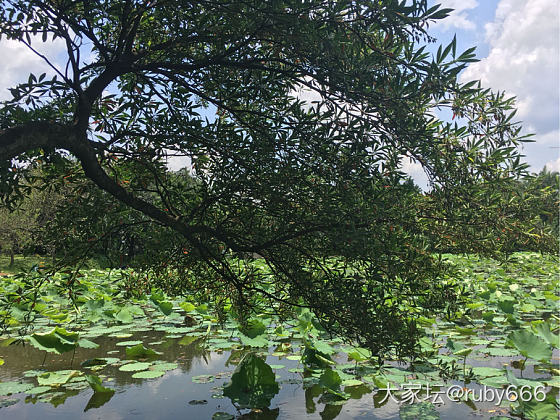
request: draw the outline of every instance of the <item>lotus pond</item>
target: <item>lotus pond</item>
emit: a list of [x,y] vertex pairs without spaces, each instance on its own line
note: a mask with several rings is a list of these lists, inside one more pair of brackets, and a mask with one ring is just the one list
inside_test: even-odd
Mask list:
[[[297,319],[283,323],[268,316],[255,316],[243,330],[230,316],[220,323],[207,303],[171,298],[155,291],[141,298],[124,298],[121,271],[88,270],[80,280],[80,296],[72,306],[54,282],[46,284],[32,309],[24,302],[14,301],[0,314],[9,326],[0,339],[0,418],[19,419],[131,418],[146,419],[196,418],[201,419],[363,418],[382,419],[558,419],[560,384],[558,318],[558,260],[535,253],[518,253],[506,264],[474,257],[447,256],[451,264],[458,264],[463,282],[473,293],[465,315],[454,323],[425,318],[421,321],[427,335],[420,341],[425,358],[407,363],[387,362],[380,367],[366,351],[325,335],[308,311],[301,310]],[[4,303],[33,283],[33,273],[0,279],[0,292]],[[34,330],[22,332],[21,325],[28,320]]]

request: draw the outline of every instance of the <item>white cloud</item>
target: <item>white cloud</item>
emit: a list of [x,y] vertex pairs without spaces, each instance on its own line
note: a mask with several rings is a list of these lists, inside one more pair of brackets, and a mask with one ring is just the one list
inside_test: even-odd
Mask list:
[[490,48],[488,56],[480,61],[469,66],[461,76],[462,81],[473,80],[481,80],[484,86],[516,96],[518,111],[517,118],[523,121],[526,132],[535,133],[535,143],[525,146],[524,151],[533,171],[538,171],[546,164],[555,160],[558,155],[559,115],[559,66],[560,58],[558,34],[559,30],[559,11],[557,0],[501,0],[497,7],[494,21],[485,24],[485,36]]
[[475,8],[479,5],[477,0],[440,0],[436,2],[441,4],[442,8],[449,8],[454,9],[448,17],[437,22],[433,27],[442,27],[445,29],[454,28],[468,30],[472,30],[476,29],[476,23],[469,19],[467,11]]
[[560,157],[554,161],[551,161],[546,164],[546,166],[549,171],[553,171],[560,172]]
[[[7,100],[12,98],[11,94],[8,89],[15,86],[19,83],[26,82],[31,72],[37,76],[44,73],[52,77],[55,73],[49,65],[32,51],[20,42],[3,38],[0,42],[0,55],[2,58],[2,72],[0,72],[0,100]],[[39,40],[40,36],[32,39],[32,46],[49,59],[56,64],[58,56],[66,49],[62,40],[44,43]]]
[[408,175],[414,180],[415,184],[419,186],[422,190],[427,191],[428,189],[428,178],[426,173],[422,165],[418,162],[414,161],[408,157],[403,157],[402,163],[401,170]]

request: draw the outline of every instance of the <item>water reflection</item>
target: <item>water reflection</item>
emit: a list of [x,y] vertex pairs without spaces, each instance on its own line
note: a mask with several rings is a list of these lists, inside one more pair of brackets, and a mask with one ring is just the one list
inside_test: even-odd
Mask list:
[[[104,418],[116,420],[134,418],[151,420],[186,418],[209,419],[217,412],[228,413],[240,419],[260,419],[264,420],[313,418],[330,419],[399,419],[399,406],[390,400],[380,404],[384,396],[380,393],[372,393],[367,386],[344,387],[344,392],[350,394],[350,399],[343,406],[326,398],[322,388],[317,385],[303,387],[301,372],[288,370],[298,367],[298,362],[281,357],[267,355],[267,364],[284,364],[285,368],[276,370],[280,391],[273,399],[269,408],[262,410],[238,410],[228,398],[223,398],[221,387],[230,380],[230,376],[245,352],[241,351],[210,352],[197,339],[169,338],[164,331],[136,331],[128,338],[104,336],[88,338],[100,345],[97,349],[78,348],[74,354],[70,353],[59,355],[43,352],[29,345],[18,344],[0,348],[0,355],[6,362],[0,369],[0,381],[22,381],[37,386],[37,380],[31,370],[40,369],[47,371],[74,369],[103,376],[105,386],[115,389],[115,394],[94,393],[83,380],[73,381],[47,393],[36,395],[17,394],[7,397],[0,397],[0,405],[10,399],[18,399],[17,403],[0,409],[0,418],[40,420],[55,419],[59,420]],[[132,377],[133,372],[120,371],[118,364],[83,369],[80,364],[89,359],[111,357],[126,360],[125,346],[116,346],[121,341],[142,340],[144,345],[162,353],[158,360],[177,363],[178,367],[155,379],[137,379]],[[463,420],[474,413],[482,416],[481,408],[447,402],[437,409],[443,418]],[[201,375],[212,375],[214,379],[205,383],[193,383],[193,378]]]

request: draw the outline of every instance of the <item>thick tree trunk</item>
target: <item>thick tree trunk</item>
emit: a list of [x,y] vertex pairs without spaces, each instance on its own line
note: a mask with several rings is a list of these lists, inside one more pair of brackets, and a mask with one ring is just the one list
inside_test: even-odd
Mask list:
[[9,267],[13,267],[13,266],[15,262],[15,256],[14,249],[12,248],[10,248],[10,262]]

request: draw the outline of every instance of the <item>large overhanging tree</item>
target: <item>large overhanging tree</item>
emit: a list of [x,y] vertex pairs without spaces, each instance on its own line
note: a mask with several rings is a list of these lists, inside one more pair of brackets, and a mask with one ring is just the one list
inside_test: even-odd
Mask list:
[[[311,307],[326,328],[370,348],[382,357],[393,351],[402,356],[415,354],[416,320],[427,313],[454,312],[456,286],[432,252],[447,245],[463,251],[491,252],[499,249],[507,233],[523,237],[525,226],[509,217],[515,191],[504,202],[503,191],[523,169],[516,147],[521,140],[518,125],[512,122],[512,100],[473,85],[459,83],[456,76],[473,58],[472,50],[457,54],[454,42],[432,55],[422,46],[432,41],[427,32],[430,23],[449,13],[424,1],[328,1],[320,0],[250,1],[223,0],[83,1],[3,1],[0,22],[1,37],[19,41],[40,54],[41,42],[56,40],[66,46],[66,61],[61,65],[60,57],[43,57],[57,76],[31,75],[28,82],[12,87],[13,99],[2,104],[0,115],[0,176],[2,197],[8,205],[20,195],[25,174],[40,163],[60,179],[73,180],[83,194],[93,184],[112,198],[112,207],[134,212],[129,226],[147,223],[161,237],[176,286],[231,300],[238,308],[265,307],[278,311],[298,305]],[[401,170],[404,158],[421,164],[430,179],[430,194],[420,195]],[[182,156],[190,169],[171,174],[165,167],[166,156]],[[448,109],[451,123],[438,120],[435,109]],[[266,264],[248,264],[246,257],[259,255]]]

